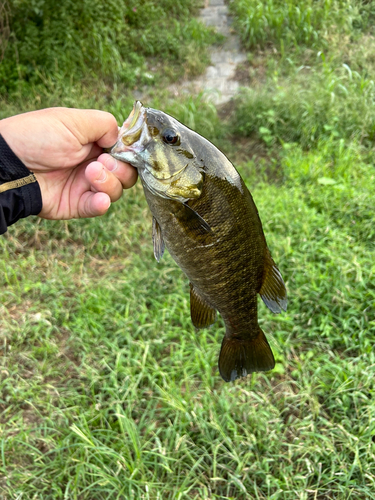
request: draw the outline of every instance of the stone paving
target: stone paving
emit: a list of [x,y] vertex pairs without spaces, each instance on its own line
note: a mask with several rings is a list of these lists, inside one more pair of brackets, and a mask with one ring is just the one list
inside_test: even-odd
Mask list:
[[208,26],[216,27],[217,32],[223,34],[226,38],[222,46],[213,48],[210,54],[211,60],[211,64],[206,70],[205,74],[194,80],[178,86],[172,86],[172,91],[177,95],[181,92],[199,92],[204,91],[209,99],[216,104],[222,104],[228,102],[235,94],[239,87],[239,83],[234,79],[237,65],[242,62],[246,61],[246,54],[241,51],[239,38],[235,33],[231,27],[231,18],[224,0],[206,0],[205,5],[201,12],[201,20]]
[[204,91],[212,95],[212,99],[215,104],[222,104],[229,101],[235,94],[239,87],[239,83],[234,79],[237,65],[242,62],[246,61],[246,53],[241,51],[239,38],[235,33],[231,27],[231,18],[224,0],[206,0],[205,8],[201,12],[201,19],[206,25],[215,27],[217,31],[226,37],[224,44],[220,47],[212,49],[211,54],[211,60],[212,64],[206,70],[205,74],[194,82],[196,89]]

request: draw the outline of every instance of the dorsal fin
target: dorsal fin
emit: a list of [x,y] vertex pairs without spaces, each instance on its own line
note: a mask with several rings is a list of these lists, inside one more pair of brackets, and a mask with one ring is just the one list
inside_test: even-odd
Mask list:
[[158,263],[159,262],[160,262],[164,252],[165,246],[160,226],[155,218],[156,217],[153,217],[152,228],[152,235],[153,243],[154,255]]
[[266,306],[274,313],[280,313],[282,310],[287,311],[287,294],[284,282],[280,272],[274,262],[268,249],[266,247],[265,255],[263,276],[262,285],[259,293]]
[[203,328],[208,326],[215,322],[216,318],[216,310],[209,305],[201,296],[190,282],[190,305],[191,317],[193,324],[196,328]]

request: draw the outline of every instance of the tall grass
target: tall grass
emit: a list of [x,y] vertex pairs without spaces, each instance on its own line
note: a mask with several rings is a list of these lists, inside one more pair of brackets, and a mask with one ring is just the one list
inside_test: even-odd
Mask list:
[[279,0],[268,0],[264,1],[252,0],[235,0],[230,3],[230,7],[236,18],[236,23],[244,44],[249,49],[259,45],[264,47],[272,43],[279,47],[283,53],[285,49],[292,47],[298,49],[301,45],[305,47],[321,48],[327,45],[327,36],[333,32],[352,33],[356,29],[366,30],[371,27],[375,10],[372,2],[358,2],[354,0],[289,0],[285,1]]
[[247,136],[255,135],[269,145],[279,142],[297,142],[307,149],[316,146],[321,138],[355,139],[369,147],[373,145],[375,137],[375,113],[374,109],[375,93],[374,81],[353,70],[346,64],[336,67],[321,60],[315,67],[305,68],[288,78],[279,78],[273,83],[244,89],[237,99],[233,116],[233,126],[237,133]]

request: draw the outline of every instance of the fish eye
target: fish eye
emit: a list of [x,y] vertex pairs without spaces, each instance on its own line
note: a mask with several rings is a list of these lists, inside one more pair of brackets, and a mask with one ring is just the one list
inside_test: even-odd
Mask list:
[[167,144],[173,145],[177,145],[180,144],[180,139],[178,134],[175,130],[167,128],[162,133],[162,137],[163,141]]

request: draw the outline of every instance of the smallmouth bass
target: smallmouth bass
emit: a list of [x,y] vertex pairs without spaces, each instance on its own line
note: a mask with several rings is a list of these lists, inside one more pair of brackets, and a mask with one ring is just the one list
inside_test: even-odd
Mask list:
[[155,259],[159,262],[166,246],[175,261],[190,280],[190,305],[192,322],[196,328],[207,327],[215,321],[217,310],[222,315],[226,329],[219,357],[219,371],[224,381],[232,381],[253,372],[271,370],[275,364],[272,352],[265,336],[258,324],[257,309],[257,293],[272,312],[279,313],[287,308],[287,294],[282,277],[269,252],[256,206],[249,191],[234,166],[213,144],[172,117],[161,111],[145,107],[137,100],[131,113],[120,130],[118,141],[109,151],[113,157],[129,163],[137,168],[148,204],[153,216],[153,242]]

